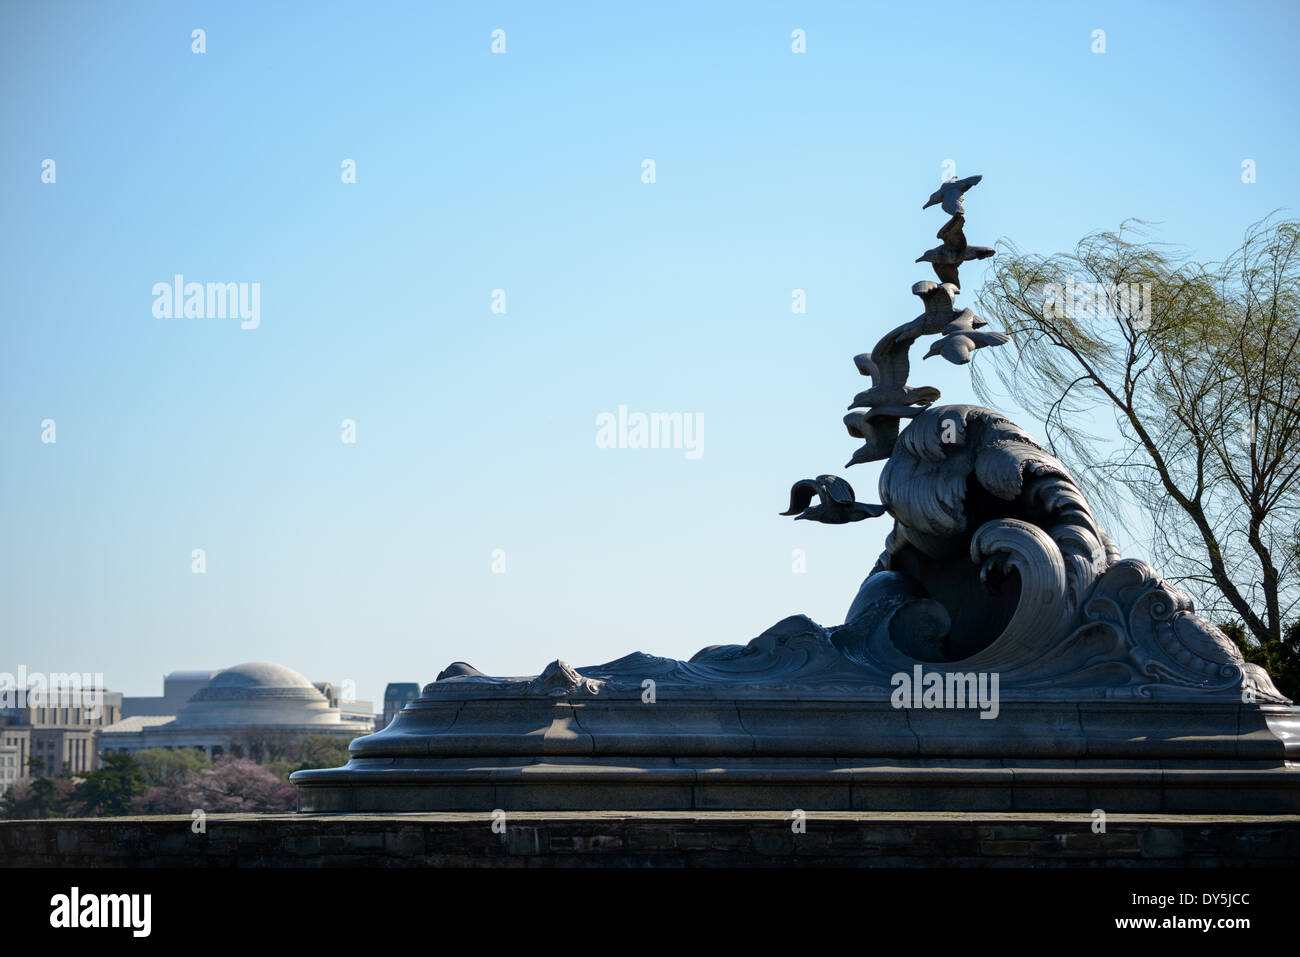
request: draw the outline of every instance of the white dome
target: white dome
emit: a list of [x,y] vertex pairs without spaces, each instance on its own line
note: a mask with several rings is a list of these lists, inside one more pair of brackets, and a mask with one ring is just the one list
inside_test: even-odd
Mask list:
[[181,708],[177,718],[178,725],[209,727],[339,724],[340,712],[330,707],[328,699],[302,675],[290,668],[270,662],[251,662],[234,666],[218,673]]

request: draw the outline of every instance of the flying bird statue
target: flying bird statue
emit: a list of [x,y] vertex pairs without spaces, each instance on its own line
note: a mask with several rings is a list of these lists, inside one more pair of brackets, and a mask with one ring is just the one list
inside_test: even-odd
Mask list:
[[941,334],[946,336],[956,332],[969,331],[987,326],[987,321],[977,316],[969,309],[964,309],[959,313],[941,330]]
[[933,343],[928,351],[922,358],[926,359],[938,355],[955,364],[965,364],[969,362],[972,351],[983,347],[1002,345],[1011,339],[1005,333],[958,330],[944,336]]
[[921,209],[925,209],[937,204],[941,204],[944,211],[954,216],[964,216],[963,205],[963,197],[966,192],[981,181],[982,175],[975,175],[960,180],[954,177],[941,184],[940,188],[933,193]]
[[[856,394],[843,420],[849,435],[863,441],[846,466],[889,459],[899,441],[901,421],[920,417],[941,397],[938,388],[908,386],[910,347],[919,337],[941,335],[923,358],[938,355],[955,364],[969,363],[972,351],[1010,341],[1004,333],[980,331],[988,323],[969,309],[958,309],[954,303],[960,293],[959,268],[962,263],[994,256],[993,248],[969,245],[964,232],[963,196],[983,178],[977,174],[963,179],[950,178],[933,193],[922,208],[939,205],[952,217],[936,234],[942,245],[923,254],[916,262],[930,262],[940,282],[926,280],[915,283],[911,291],[923,301],[924,313],[886,333],[870,352],[853,357],[859,373],[872,379],[871,387]],[[857,503],[847,482],[831,474],[797,482],[791,491],[791,508],[782,514],[838,525],[884,514],[886,506]],[[809,508],[814,494],[821,503]]]
[[[821,475],[814,479],[802,480],[792,485],[790,507],[782,515],[829,524],[843,524],[883,515],[886,510],[883,505],[873,505],[855,501],[855,494],[848,481],[833,475]],[[813,496],[818,496],[819,504],[809,508]]]
[[[930,262],[941,282],[959,287],[958,268],[964,262],[984,259],[994,255],[995,250],[990,247],[968,245],[964,232],[964,216],[959,211],[935,235],[943,244],[927,251],[915,262]],[[959,195],[956,206],[960,210],[961,204]]]
[[866,407],[881,413],[881,406],[903,417],[915,416],[921,409],[897,411],[898,407],[916,405],[926,407],[939,398],[939,391],[930,387],[915,388],[905,385],[910,369],[908,353],[911,345],[918,337],[984,326],[988,324],[968,309],[956,310],[954,300],[960,289],[952,283],[936,283],[927,280],[915,283],[911,291],[923,301],[925,310],[923,314],[895,329],[881,339],[871,354],[857,355],[854,360],[861,374],[872,376],[873,386],[854,397],[850,410]]

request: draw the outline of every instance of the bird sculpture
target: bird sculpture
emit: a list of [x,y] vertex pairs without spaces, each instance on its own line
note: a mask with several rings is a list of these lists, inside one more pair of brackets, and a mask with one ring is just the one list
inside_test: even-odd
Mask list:
[[[889,515],[892,521],[883,550],[848,609],[843,628],[828,632],[835,647],[853,663],[888,671],[903,660],[924,661],[966,672],[987,668],[1027,687],[1045,688],[1068,672],[1071,683],[1110,673],[1121,661],[1131,672],[1135,695],[1152,695],[1152,685],[1178,685],[1177,692],[1242,687],[1245,663],[1227,638],[1191,615],[1190,600],[1171,586],[1149,584],[1159,580],[1141,563],[1121,562],[1119,552],[1091,512],[1081,488],[1059,461],[1004,415],[975,405],[938,405],[938,389],[908,386],[909,349],[920,337],[937,336],[922,359],[937,356],[957,365],[970,362],[975,351],[1008,343],[1007,333],[986,330],[984,319],[955,305],[961,263],[993,255],[993,250],[966,244],[962,197],[981,177],[944,182],[924,206],[941,204],[951,218],[937,234],[943,245],[924,254],[940,281],[918,281],[911,290],[925,304],[923,313],[885,333],[872,350],[853,358],[858,372],[872,379],[871,387],[857,394],[843,420],[850,435],[862,441],[848,465],[884,461],[878,480],[878,504],[858,502],[848,481],[828,473],[794,483],[785,516],[838,525]],[[1051,671],[1064,654],[1077,655],[1073,671]]]
[[985,320],[977,316],[969,309],[964,309],[959,313],[941,330],[941,334],[946,336],[956,332],[973,330],[988,325]]
[[950,333],[935,341],[922,359],[926,359],[938,354],[954,364],[969,364],[971,353],[975,350],[989,346],[1001,345],[1009,341],[1010,337],[1003,333],[959,329]]
[[964,216],[958,212],[935,235],[943,244],[927,251],[915,262],[929,262],[942,283],[951,284],[959,288],[958,267],[964,262],[984,259],[994,255],[995,251],[992,247],[972,246],[968,244],[963,230]]
[[[1004,333],[981,331],[987,323],[970,309],[957,309],[954,298],[960,294],[959,267],[964,262],[986,258],[994,254],[993,248],[969,245],[964,234],[963,196],[983,178],[976,175],[962,179],[950,178],[933,193],[923,208],[939,204],[952,217],[936,234],[943,244],[925,253],[917,262],[930,262],[940,282],[926,280],[915,283],[911,291],[923,301],[924,313],[886,333],[870,352],[853,357],[859,373],[872,379],[871,387],[856,394],[843,421],[850,436],[863,441],[846,466],[889,459],[900,439],[900,422],[918,419],[941,397],[938,388],[908,386],[910,347],[919,337],[941,335],[924,357],[938,355],[955,364],[969,363],[972,351],[1010,341]],[[831,474],[797,482],[792,489],[790,510],[780,514],[832,524],[842,524],[884,514],[887,507],[856,502],[850,484]],[[813,496],[819,497],[819,504],[810,508]]]
[[937,204],[941,204],[944,211],[954,216],[964,216],[963,205],[963,197],[966,192],[981,181],[982,175],[975,175],[962,179],[952,178],[941,184],[940,188],[933,193],[921,209],[925,209]]
[[[922,299],[925,309],[923,314],[893,330],[881,339],[872,353],[855,356],[854,362],[861,374],[872,376],[873,387],[857,394],[849,408],[902,409],[913,405],[926,407],[939,397],[939,391],[931,387],[910,387],[905,384],[911,367],[908,355],[911,344],[920,336],[938,333],[952,323],[960,314],[952,305],[958,290],[954,285],[922,281],[913,286],[912,293]],[[904,410],[901,417],[908,417]]]
[[[844,524],[882,515],[887,511],[884,506],[857,502],[851,485],[845,480],[833,475],[821,475],[814,479],[807,479],[797,482],[792,486],[789,510],[779,514],[828,524]],[[819,497],[819,504],[810,508],[813,496]]]

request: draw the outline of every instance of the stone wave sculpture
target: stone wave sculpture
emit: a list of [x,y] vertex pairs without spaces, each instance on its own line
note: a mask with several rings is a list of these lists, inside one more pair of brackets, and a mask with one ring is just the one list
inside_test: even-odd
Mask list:
[[889,332],[854,364],[872,385],[855,397],[843,422],[860,445],[848,465],[882,461],[878,502],[859,502],[849,481],[828,473],[794,483],[786,516],[847,527],[888,516],[893,528],[841,624],[826,628],[801,615],[786,618],[746,644],[712,644],[685,661],[639,653],[579,668],[557,660],[535,676],[493,678],[460,661],[446,669],[382,731],[355,740],[346,767],[294,772],[299,810],[327,812],[523,809],[658,809],[1009,810],[1289,813],[1300,811],[1300,709],[1287,705],[1264,670],[1247,663],[1224,633],[1195,615],[1189,598],[1141,561],[1122,559],[1067,469],[1013,422],[994,411],[970,405],[937,406],[938,389],[908,385],[910,347],[920,338],[936,336],[925,355],[963,365],[975,351],[1009,341],[969,310],[956,308],[960,264],[994,254],[966,242],[963,198],[981,177],[944,182],[925,206],[940,205],[950,217],[938,234],[942,245],[923,254],[940,279],[914,285],[923,313]]
[[673,688],[699,696],[734,696],[739,690],[776,697],[822,695],[888,696],[892,677],[919,664],[931,672],[998,672],[1003,697],[1197,697],[1285,703],[1264,669],[1248,664],[1223,632],[1195,615],[1190,598],[1141,561],[1125,560],[1094,517],[1079,486],[1064,466],[1015,424],[995,411],[971,405],[936,406],[939,389],[908,386],[911,346],[921,337],[938,336],[926,354],[964,365],[973,351],[1009,342],[972,311],[955,307],[961,263],[993,256],[994,249],[967,244],[963,198],[982,176],[942,183],[923,208],[938,204],[951,216],[937,234],[943,244],[922,254],[941,281],[918,281],[911,290],[923,301],[923,313],[886,334],[870,353],[855,357],[855,365],[873,384],[854,398],[844,422],[851,437],[864,440],[847,465],[885,461],[879,480],[880,504],[858,502],[849,482],[828,473],[793,484],[787,516],[830,524],[848,524],[889,515],[894,521],[884,550],[853,601],[843,625],[825,628],[800,615],[786,619],[745,645],[708,646],[686,662],[638,653],[603,664],[575,668],[557,660],[536,677],[495,679],[458,661],[423,690],[426,696],[496,693],[525,696],[639,696],[650,679],[661,694]]

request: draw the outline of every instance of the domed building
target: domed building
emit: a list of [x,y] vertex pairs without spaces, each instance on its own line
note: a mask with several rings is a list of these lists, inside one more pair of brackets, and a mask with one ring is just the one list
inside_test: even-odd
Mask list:
[[290,667],[268,662],[249,662],[217,672],[172,715],[134,715],[102,729],[97,734],[99,753],[132,753],[149,748],[195,748],[213,756],[229,754],[256,756],[270,741],[308,735],[333,735],[349,741],[373,730],[373,718],[367,721],[353,710],[342,708],[330,684],[316,685]]

